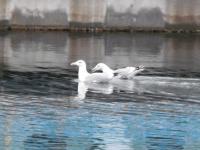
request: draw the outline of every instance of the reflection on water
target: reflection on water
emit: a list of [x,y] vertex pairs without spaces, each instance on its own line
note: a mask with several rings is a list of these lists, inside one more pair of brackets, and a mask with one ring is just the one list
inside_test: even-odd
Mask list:
[[[0,149],[32,149],[36,150],[47,149],[68,149],[72,150],[85,149],[96,149],[109,150],[113,149],[126,150],[139,149],[143,150],[150,149],[156,150],[165,149],[173,149],[184,150],[200,149],[200,76],[200,35],[194,35],[137,34],[120,33],[90,34],[83,33],[49,32],[12,32],[12,33],[0,33]],[[111,83],[105,84],[99,84],[95,83],[89,84],[76,81],[77,75],[77,69],[70,66],[70,63],[80,58],[86,60],[89,70],[99,62],[104,62],[113,68],[123,67],[130,65],[144,65],[146,69],[132,80],[116,80]]]
[[172,36],[168,35],[152,34],[143,34],[113,33],[89,35],[82,33],[81,34],[60,32],[56,33],[43,32],[35,33],[27,33],[22,32],[16,33],[4,34],[0,36],[1,40],[1,49],[0,53],[1,62],[9,68],[32,71],[35,70],[54,69],[64,69],[68,68],[69,63],[78,59],[82,59],[87,60],[89,67],[99,62],[104,62],[115,68],[119,66],[136,65],[142,64],[147,67],[153,67],[156,69],[176,69],[188,71],[194,71],[199,70],[200,63],[199,59],[200,35],[176,35]]

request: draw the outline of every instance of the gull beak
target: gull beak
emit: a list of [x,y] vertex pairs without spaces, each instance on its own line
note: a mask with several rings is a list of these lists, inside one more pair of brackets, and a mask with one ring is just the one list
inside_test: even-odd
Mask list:
[[73,62],[69,65],[73,66],[77,65],[76,62]]
[[140,65],[139,68],[144,70],[146,68],[142,65]]

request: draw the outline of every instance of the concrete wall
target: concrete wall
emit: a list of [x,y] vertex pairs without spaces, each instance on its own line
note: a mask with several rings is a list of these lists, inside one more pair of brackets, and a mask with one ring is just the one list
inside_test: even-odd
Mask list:
[[7,27],[8,22],[6,20],[6,12],[7,0],[0,0],[0,23],[1,29],[3,26],[3,29],[6,25]]
[[125,0],[121,1],[111,0],[43,0],[0,0],[0,23],[2,26],[2,21],[8,20],[7,21],[12,28],[25,27],[49,27],[69,29],[85,28],[122,29],[136,29],[140,28],[145,29],[164,29],[168,28],[175,29],[199,29],[200,21],[200,0],[152,0],[154,1],[146,0]]

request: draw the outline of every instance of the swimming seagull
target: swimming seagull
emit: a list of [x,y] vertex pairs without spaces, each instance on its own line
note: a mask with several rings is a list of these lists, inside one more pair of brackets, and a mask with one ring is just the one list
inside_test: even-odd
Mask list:
[[113,78],[115,74],[116,76],[114,77],[118,78],[123,79],[132,79],[135,75],[144,70],[144,67],[143,66],[135,67],[127,67],[115,70],[112,69],[105,64],[103,63],[99,63],[91,70],[95,71],[100,70],[104,72],[102,73],[113,74]]
[[73,65],[80,67],[79,68],[78,73],[78,77],[79,81],[86,82],[99,82],[97,83],[101,82],[103,83],[108,82],[113,78],[113,74],[109,72],[97,73],[88,73],[86,66],[86,64],[84,60],[79,60],[70,64]]

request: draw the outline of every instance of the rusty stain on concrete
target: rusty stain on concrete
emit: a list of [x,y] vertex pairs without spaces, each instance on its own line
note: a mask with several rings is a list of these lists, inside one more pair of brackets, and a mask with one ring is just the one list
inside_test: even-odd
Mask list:
[[166,17],[167,23],[172,24],[199,24],[200,22],[200,8],[199,10],[200,5],[200,1],[198,0],[189,0],[191,1],[185,0],[169,0],[166,6]]
[[70,0],[69,13],[69,18],[70,22],[75,22],[88,23],[92,23],[94,22],[101,23],[99,22],[103,23],[104,19],[104,12],[106,7],[105,4],[105,0]]

